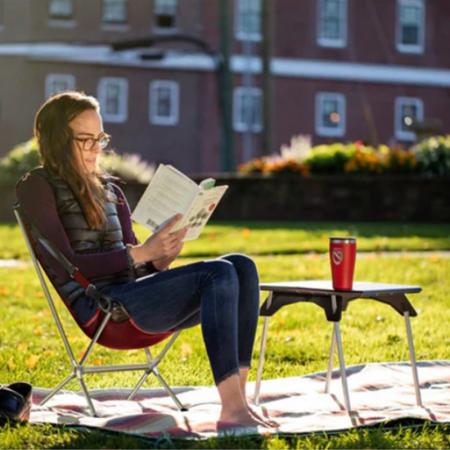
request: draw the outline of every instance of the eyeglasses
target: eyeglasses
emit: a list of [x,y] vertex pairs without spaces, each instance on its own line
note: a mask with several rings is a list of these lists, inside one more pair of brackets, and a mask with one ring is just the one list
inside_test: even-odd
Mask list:
[[111,140],[111,136],[105,133],[100,135],[100,136],[96,138],[92,137],[85,138],[77,137],[73,137],[74,140],[81,143],[81,147],[83,151],[90,152],[94,151],[97,144],[99,145],[101,150],[103,150],[107,148]]

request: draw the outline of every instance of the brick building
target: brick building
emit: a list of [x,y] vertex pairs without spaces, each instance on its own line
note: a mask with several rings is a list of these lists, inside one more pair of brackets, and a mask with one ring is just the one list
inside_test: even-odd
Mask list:
[[[191,35],[218,54],[227,43],[230,49],[231,87],[230,91],[233,152],[233,159],[236,164],[265,152],[275,152],[294,135],[310,134],[314,143],[360,139],[373,143],[401,143],[407,145],[416,139],[416,131],[450,132],[450,1],[442,0],[89,0],[0,0],[0,156],[16,144],[29,138],[35,111],[49,94],[73,87],[97,96],[101,102],[106,131],[113,136],[114,147],[120,152],[137,152],[149,161],[172,163],[188,173],[222,170],[221,155],[220,98],[223,94],[213,56],[184,40],[117,52],[110,45],[116,41],[152,36],[160,39],[173,34]],[[229,39],[224,43],[224,10],[229,10]]]

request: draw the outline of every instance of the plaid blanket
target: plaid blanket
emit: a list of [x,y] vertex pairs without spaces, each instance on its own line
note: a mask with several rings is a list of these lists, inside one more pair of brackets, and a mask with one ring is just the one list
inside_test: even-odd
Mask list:
[[[326,373],[322,372],[301,377],[267,380],[262,382],[259,408],[262,413],[267,413],[281,424],[279,429],[255,428],[244,428],[233,431],[238,434],[301,433],[319,431],[336,431],[405,418],[428,420],[435,422],[450,422],[450,361],[424,361],[418,363],[418,368],[423,407],[417,406],[412,378],[412,371],[409,363],[377,363],[351,366],[347,368],[348,381],[353,412],[349,414],[345,409],[338,369],[334,371],[329,395],[324,393]],[[90,417],[84,396],[80,392],[64,391],[55,396],[44,406],[37,405],[49,390],[35,389],[30,422],[34,423],[77,424],[155,437],[164,434],[176,438],[204,438],[217,436],[216,423],[220,410],[219,398],[215,387],[193,386],[173,388],[181,401],[190,410],[181,413],[162,389],[141,389],[133,401],[125,400],[131,390],[123,389],[91,390],[98,417]],[[254,383],[249,383],[248,395],[253,393]]]

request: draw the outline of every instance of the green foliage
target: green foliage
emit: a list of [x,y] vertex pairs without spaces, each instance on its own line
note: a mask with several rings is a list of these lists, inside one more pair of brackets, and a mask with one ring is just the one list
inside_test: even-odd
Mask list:
[[444,136],[437,136],[426,139],[413,147],[412,148],[416,158],[420,172],[426,175],[433,176],[450,176],[450,135]]
[[155,170],[154,166],[149,164],[145,161],[137,154],[126,154],[120,155],[113,152],[107,152],[102,157],[100,161],[100,165],[103,170],[112,175],[116,176],[125,181],[133,181],[141,183],[148,184]]
[[310,173],[317,174],[335,174],[344,172],[345,165],[355,153],[357,147],[353,144],[334,143],[329,145],[320,145],[312,148],[310,152],[306,157],[304,161],[307,166],[308,166]]
[[28,141],[18,145],[11,150],[5,157],[0,160],[0,184],[6,186],[14,185],[23,174],[40,164],[40,158],[35,139],[31,139]]
[[381,144],[378,148],[366,145],[358,141],[353,143],[338,143],[318,145],[307,149],[304,143],[298,144],[294,139],[291,147],[281,148],[281,155],[274,155],[253,159],[239,166],[239,172],[243,174],[253,174],[260,173],[268,175],[294,174],[306,176],[310,174],[319,175],[360,174],[410,174],[414,173],[435,176],[448,176],[450,172],[450,135],[446,136],[437,136],[425,140],[408,150],[398,147],[389,147]]
[[[0,161],[0,184],[6,186],[14,185],[21,176],[41,163],[37,143],[35,139],[31,139],[15,147],[3,158]],[[102,156],[100,163],[101,168],[108,173],[125,181],[134,181],[147,184],[150,180],[154,172],[154,166],[147,163],[138,154],[128,154],[120,155],[113,152],[106,152]]]

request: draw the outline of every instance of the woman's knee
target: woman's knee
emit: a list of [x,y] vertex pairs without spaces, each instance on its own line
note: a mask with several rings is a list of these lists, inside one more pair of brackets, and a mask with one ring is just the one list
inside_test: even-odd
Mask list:
[[255,263],[252,258],[244,254],[236,253],[229,254],[225,255],[220,259],[228,261],[234,265],[236,272],[250,275],[257,275],[257,268]]
[[232,285],[238,285],[238,280],[236,270],[234,266],[230,261],[222,260],[217,260],[209,261],[205,262],[208,268],[208,273],[213,277],[216,282],[223,282],[229,286]]

